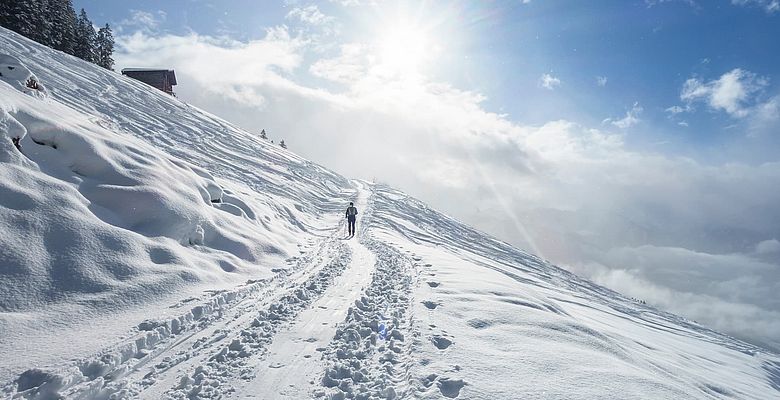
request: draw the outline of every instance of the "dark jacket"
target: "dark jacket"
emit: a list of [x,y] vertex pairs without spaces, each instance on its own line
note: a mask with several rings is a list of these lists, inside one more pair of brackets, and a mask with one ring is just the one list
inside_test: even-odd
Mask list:
[[355,217],[358,213],[358,212],[356,208],[357,207],[351,206],[347,208],[346,213],[346,217],[349,218],[355,218]]

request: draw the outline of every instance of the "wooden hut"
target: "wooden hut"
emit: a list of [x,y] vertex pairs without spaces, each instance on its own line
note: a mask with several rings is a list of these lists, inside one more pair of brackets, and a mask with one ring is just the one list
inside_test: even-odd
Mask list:
[[133,68],[126,68],[121,71],[122,74],[145,83],[169,94],[175,96],[173,90],[173,86],[177,84],[175,74],[173,70],[161,69]]

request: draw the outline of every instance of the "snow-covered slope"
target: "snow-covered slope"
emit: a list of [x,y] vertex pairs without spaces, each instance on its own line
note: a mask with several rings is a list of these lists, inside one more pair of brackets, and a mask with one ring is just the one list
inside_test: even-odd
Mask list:
[[[780,356],[628,299],[461,224],[401,192],[382,186],[346,179],[198,109],[137,82],[38,45],[0,27],[0,101],[0,383],[3,396],[25,398],[259,398],[466,398],[470,399],[717,398],[771,399],[780,397]],[[341,213],[347,201],[355,201],[360,213],[358,237],[345,241]],[[36,90],[25,85],[31,76],[42,85]]]
[[[120,334],[149,315],[156,316],[172,302],[208,289],[232,288],[239,282],[270,277],[274,266],[299,253],[299,248],[336,225],[339,217],[331,212],[354,192],[345,179],[236,128],[219,119],[135,81],[36,44],[0,28],[0,52],[19,59],[0,58],[0,143],[0,221],[3,233],[0,237],[0,312],[0,351],[46,349],[6,358],[0,364],[0,376],[6,380],[24,366],[53,359],[67,359],[95,349],[94,344]],[[27,74],[18,73],[26,65],[48,89],[48,95],[24,87]],[[104,321],[104,315],[121,311],[128,320]],[[52,326],[63,326],[73,332],[51,336]],[[84,329],[71,323],[76,320],[80,326],[99,324],[101,329]],[[20,152],[11,142],[19,136]]]

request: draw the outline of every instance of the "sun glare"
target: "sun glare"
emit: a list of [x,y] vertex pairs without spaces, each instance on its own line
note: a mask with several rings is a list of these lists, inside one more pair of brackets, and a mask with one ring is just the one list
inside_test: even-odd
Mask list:
[[431,40],[427,36],[424,30],[410,25],[399,25],[391,28],[382,34],[378,42],[378,48],[379,64],[391,72],[406,75],[417,73],[423,66],[431,51]]

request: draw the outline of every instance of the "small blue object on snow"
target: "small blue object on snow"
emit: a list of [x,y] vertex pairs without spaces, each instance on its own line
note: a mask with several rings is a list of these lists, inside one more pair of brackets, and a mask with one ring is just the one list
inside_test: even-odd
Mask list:
[[387,332],[386,324],[382,323],[379,325],[379,332],[378,332],[380,340],[386,340]]

